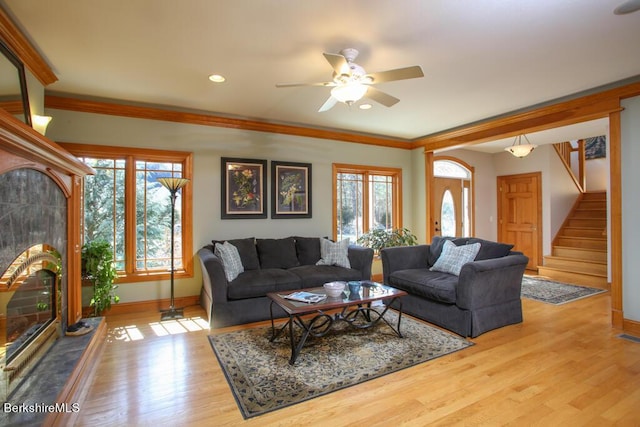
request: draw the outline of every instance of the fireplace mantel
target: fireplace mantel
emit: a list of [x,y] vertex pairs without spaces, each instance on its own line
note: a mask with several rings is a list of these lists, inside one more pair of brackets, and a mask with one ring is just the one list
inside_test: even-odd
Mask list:
[[67,227],[67,265],[63,267],[67,276],[68,290],[67,294],[68,318],[65,323],[71,324],[79,321],[82,315],[81,286],[81,217],[81,181],[84,176],[93,174],[94,170],[66,151],[55,143],[15,118],[9,113],[0,109],[0,174],[20,168],[29,168],[38,170],[44,173],[54,180],[63,191],[67,199],[68,208]]

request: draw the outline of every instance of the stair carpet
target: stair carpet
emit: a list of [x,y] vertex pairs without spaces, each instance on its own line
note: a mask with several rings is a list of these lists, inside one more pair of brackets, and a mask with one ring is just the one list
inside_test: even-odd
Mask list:
[[556,237],[552,246],[552,254],[544,257],[543,266],[538,267],[538,274],[559,281],[608,289],[609,285],[607,271],[607,219],[606,192],[587,192],[582,195],[577,207],[573,210]]

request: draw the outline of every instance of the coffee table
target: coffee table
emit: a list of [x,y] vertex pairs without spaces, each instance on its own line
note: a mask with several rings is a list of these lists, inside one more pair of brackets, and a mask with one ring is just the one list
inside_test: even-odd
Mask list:
[[[323,287],[310,288],[293,291],[268,293],[267,295],[271,300],[270,310],[272,331],[272,343],[288,327],[291,350],[290,365],[294,364],[309,336],[322,337],[330,331],[336,321],[343,321],[355,328],[363,329],[372,327],[381,321],[387,324],[398,337],[403,337],[400,329],[402,314],[402,304],[399,298],[408,294],[404,291],[372,281],[358,281],[360,288],[359,292],[352,294],[347,286],[340,297],[334,298],[328,297],[319,303],[308,303],[289,300],[284,297],[294,292],[304,291],[319,294],[326,294]],[[284,324],[276,328],[273,312],[274,304],[286,312],[289,318]],[[398,312],[397,324],[393,325],[384,317],[390,306],[397,302],[394,307]],[[299,326],[303,330],[300,338],[296,341],[294,326]],[[375,301],[385,301],[384,305],[374,305]]]

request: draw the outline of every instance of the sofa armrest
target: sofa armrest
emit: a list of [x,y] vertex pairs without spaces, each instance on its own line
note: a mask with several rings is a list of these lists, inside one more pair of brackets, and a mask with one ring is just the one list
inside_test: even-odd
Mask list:
[[198,256],[200,260],[202,269],[203,286],[208,292],[216,303],[227,302],[227,292],[228,284],[221,259],[215,255],[210,246],[205,246],[198,251]]
[[470,262],[462,266],[457,287],[456,304],[459,308],[471,310],[514,300],[521,298],[521,287],[523,275],[528,261],[527,256],[514,254],[499,258]]
[[389,276],[394,272],[400,270],[424,268],[428,268],[428,258],[430,245],[418,245],[414,246],[407,246],[384,248],[380,251],[383,269],[384,283],[389,283]]
[[361,280],[371,280],[371,275],[373,256],[373,249],[355,245],[350,245],[348,249],[348,257],[351,268],[361,271]]

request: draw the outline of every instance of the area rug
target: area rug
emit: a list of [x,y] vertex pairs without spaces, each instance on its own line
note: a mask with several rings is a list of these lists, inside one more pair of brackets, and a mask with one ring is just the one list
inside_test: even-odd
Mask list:
[[[322,337],[308,339],[294,366],[289,365],[290,349],[288,334],[284,334],[274,342],[270,342],[271,327],[263,327],[218,334],[209,336],[209,340],[220,363],[242,414],[246,419],[292,405],[404,369],[469,347],[474,343],[426,324],[404,315],[400,326],[404,338],[397,337],[383,321],[369,331],[350,328],[343,322],[335,323],[335,330]],[[396,321],[397,313],[389,311],[386,315],[392,323]]]
[[581,286],[552,281],[535,277],[524,276],[522,282],[522,289],[521,293],[522,297],[556,305],[560,305],[601,293],[606,292],[604,289]]

